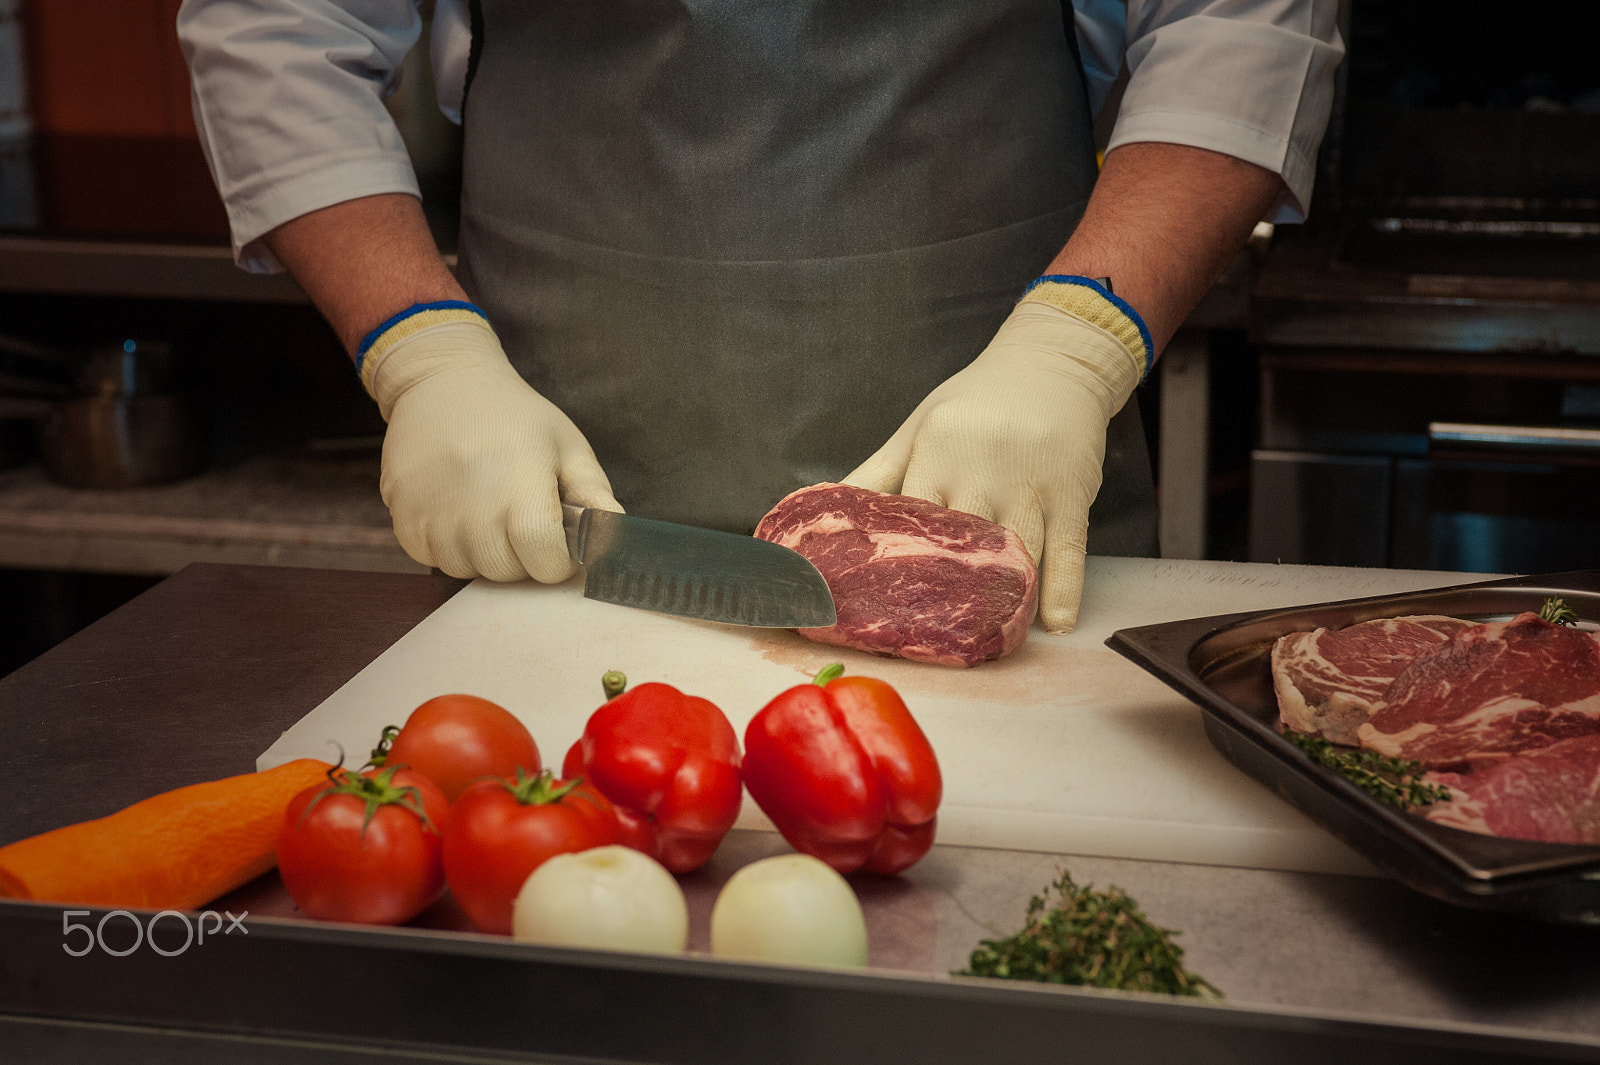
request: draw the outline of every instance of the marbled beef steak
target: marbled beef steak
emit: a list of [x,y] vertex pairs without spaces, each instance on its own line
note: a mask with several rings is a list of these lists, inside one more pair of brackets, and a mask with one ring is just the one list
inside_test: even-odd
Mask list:
[[1530,611],[1507,621],[1485,623],[1461,630],[1437,648],[1418,656],[1390,685],[1381,708],[1357,731],[1362,747],[1436,768],[1492,762],[1576,736],[1600,732],[1600,644],[1592,634],[1546,622]]
[[1321,736],[1335,743],[1356,745],[1356,730],[1376,711],[1391,683],[1421,653],[1443,644],[1452,634],[1472,625],[1468,621],[1436,615],[1419,615],[1369,621],[1334,630],[1324,628],[1284,635],[1275,642],[1272,652],[1272,675],[1282,723],[1296,731]]
[[784,498],[761,521],[754,535],[794,549],[818,567],[834,596],[839,621],[832,627],[798,630],[809,639],[912,660],[967,667],[1005,655],[1024,641],[1037,605],[1037,567],[1016,535],[996,523],[908,496],[883,494],[840,484],[824,483],[799,490]]
[[1506,621],[1477,624],[1439,616],[1410,616],[1286,635],[1274,644],[1271,669],[1282,723],[1290,729],[1428,766],[1423,782],[1448,786],[1451,797],[1418,811],[1433,822],[1484,834],[1548,842],[1600,843],[1600,637],[1525,613]]
[[1589,734],[1561,741],[1527,752],[1471,773],[1428,772],[1424,782],[1450,787],[1452,800],[1433,804],[1423,814],[1434,822],[1482,834],[1547,842],[1600,844],[1600,734]]

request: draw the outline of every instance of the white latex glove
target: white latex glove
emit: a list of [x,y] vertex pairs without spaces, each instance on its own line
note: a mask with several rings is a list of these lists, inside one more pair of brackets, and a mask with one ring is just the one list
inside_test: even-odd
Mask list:
[[[1076,626],[1084,575],[1088,512],[1100,486],[1107,425],[1138,385],[1146,364],[1137,328],[1107,301],[1117,320],[1108,322],[1133,341],[1132,345],[1103,327],[1036,298],[1043,285],[1018,304],[978,359],[933,390],[882,448],[846,477],[846,483],[878,491],[903,493],[996,521],[1017,533],[1041,568],[1039,616],[1048,632],[1068,632]],[[1084,296],[1104,299],[1087,290],[1065,293],[1066,302],[1082,305]]]
[[397,538],[412,559],[458,577],[484,576],[497,581],[562,581],[574,572],[561,524],[560,502],[621,512],[607,479],[586,439],[565,414],[526,383],[508,361],[492,328],[479,316],[464,311],[431,312],[433,325],[410,317],[381,336],[363,360],[362,378],[389,425],[383,448],[380,492],[391,513]]

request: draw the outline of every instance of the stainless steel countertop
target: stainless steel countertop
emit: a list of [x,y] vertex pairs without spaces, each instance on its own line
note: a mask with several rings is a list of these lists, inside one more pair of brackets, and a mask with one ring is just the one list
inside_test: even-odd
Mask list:
[[[868,918],[873,968],[892,973],[943,974],[962,965],[977,941],[1019,928],[1027,900],[1065,869],[1079,882],[1128,890],[1157,924],[1179,930],[1189,965],[1221,988],[1235,1006],[1418,1026],[1446,1024],[1491,1025],[1558,1040],[1557,1056],[1600,1061],[1600,929],[1549,926],[1454,909],[1386,880],[940,846],[900,878],[856,878]],[[0,808],[0,843],[114,810],[163,789],[249,770],[258,752],[462,585],[444,577],[244,566],[192,565],[0,682],[0,764],[9,794]],[[686,878],[695,947],[704,948],[706,920],[716,889],[736,867],[785,846],[770,833],[736,832],[706,868]],[[272,873],[217,903],[260,916],[293,914],[281,885]],[[460,928],[460,915],[446,901],[421,922],[437,928]],[[1241,1050],[1234,1058],[1211,1046],[1203,1060],[1267,1060]]]

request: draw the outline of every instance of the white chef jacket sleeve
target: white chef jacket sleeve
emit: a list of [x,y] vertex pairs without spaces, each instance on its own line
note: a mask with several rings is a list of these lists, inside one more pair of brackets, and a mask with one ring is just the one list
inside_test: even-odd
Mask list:
[[1119,70],[1116,35],[1120,15],[1128,80],[1106,150],[1128,143],[1153,141],[1182,144],[1226,153],[1280,174],[1287,190],[1264,220],[1282,222],[1303,221],[1311,198],[1318,146],[1326,128],[1334,95],[1334,71],[1344,52],[1337,26],[1337,0],[1126,0],[1077,0],[1076,23],[1092,100],[1097,107]]
[[381,98],[398,88],[402,61],[420,34],[421,20],[411,0],[183,0],[177,23],[180,41],[191,72],[193,108],[201,142],[229,216],[236,262],[254,272],[276,272],[283,268],[260,238],[269,230],[307,212],[358,197],[393,192],[420,194],[407,149]]
[[471,32],[466,0],[436,0],[432,21],[430,41],[430,57],[437,101],[441,111],[451,122],[459,125],[471,50]]

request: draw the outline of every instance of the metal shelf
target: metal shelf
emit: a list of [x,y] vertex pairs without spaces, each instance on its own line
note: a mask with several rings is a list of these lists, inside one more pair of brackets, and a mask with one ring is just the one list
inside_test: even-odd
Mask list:
[[302,289],[287,275],[252,275],[234,266],[230,248],[220,245],[151,243],[16,236],[0,237],[0,291],[133,298],[186,299],[303,304],[310,301]]
[[303,455],[264,457],[169,485],[123,490],[74,489],[50,482],[36,465],[0,472],[0,567],[166,576],[194,562],[263,564],[426,574],[429,569],[408,558],[394,537],[389,518],[377,491],[378,462],[375,456],[350,458]]

